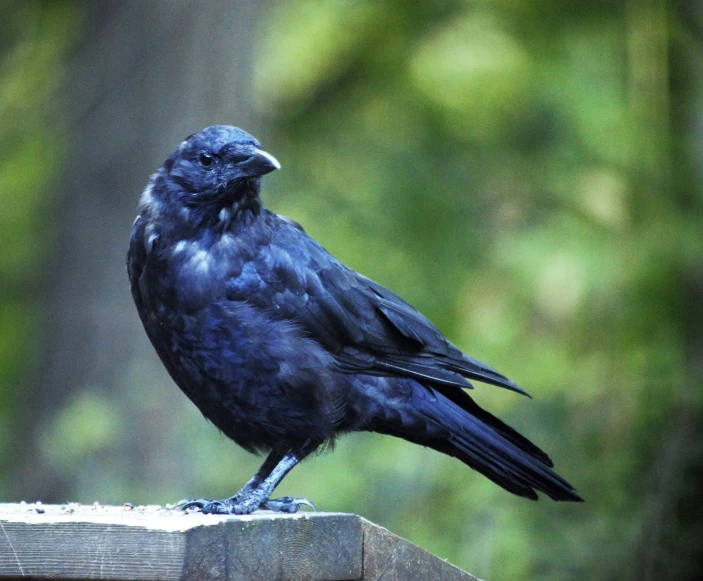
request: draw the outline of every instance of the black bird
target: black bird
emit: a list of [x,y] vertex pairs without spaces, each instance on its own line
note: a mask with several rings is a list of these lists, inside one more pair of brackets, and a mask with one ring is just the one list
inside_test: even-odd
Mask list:
[[281,166],[250,134],[232,126],[212,126],[188,137],[153,175],[139,203],[139,213],[133,227],[127,261],[132,295],[147,334],[174,381],[214,425],[247,451],[269,453],[261,468],[231,499],[181,501],[180,508],[197,508],[206,513],[247,514],[261,508],[292,513],[308,500],[296,498],[269,499],[276,485],[299,461],[345,432],[370,431],[399,437],[457,458],[513,494],[536,500],[538,490],[558,501],[581,501],[572,487],[553,471],[549,456],[516,431],[478,406],[465,390],[472,387],[469,378],[525,394],[521,388],[489,366],[465,355],[445,338],[429,320],[391,291],[341,264],[291,220],[266,210],[259,196],[261,177]]

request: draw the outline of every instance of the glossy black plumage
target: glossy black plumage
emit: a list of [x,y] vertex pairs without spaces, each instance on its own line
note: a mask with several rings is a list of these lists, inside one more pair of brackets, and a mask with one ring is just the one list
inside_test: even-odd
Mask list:
[[570,485],[551,470],[549,457],[510,427],[478,407],[466,391],[473,379],[522,393],[522,389],[490,367],[461,353],[421,314],[395,294],[338,262],[291,220],[264,209],[259,196],[260,176],[280,167],[253,137],[234,127],[214,126],[188,137],[153,176],[142,197],[130,242],[128,269],[132,293],[147,334],[175,382],[218,428],[246,450],[269,452],[269,459],[237,495],[222,501],[187,501],[182,506],[202,508],[205,512],[248,513],[260,507],[294,512],[304,499],[268,500],[273,488],[297,462],[342,432],[371,431],[397,436],[456,457],[511,492],[532,499],[539,490],[556,500],[580,500]]

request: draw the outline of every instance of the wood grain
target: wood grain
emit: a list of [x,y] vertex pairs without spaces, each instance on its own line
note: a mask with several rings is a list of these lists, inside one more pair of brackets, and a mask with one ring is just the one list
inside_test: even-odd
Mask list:
[[384,528],[365,520],[361,519],[364,538],[364,546],[363,581],[401,581],[412,580],[453,581],[480,581],[475,577],[427,552]]
[[119,581],[137,580],[308,581],[377,580],[390,581],[411,580],[471,581],[476,579],[384,529],[354,515],[338,513],[304,513],[296,515],[281,515],[262,511],[246,516],[217,516],[166,510],[160,507],[121,507],[0,504],[0,579],[103,579]]

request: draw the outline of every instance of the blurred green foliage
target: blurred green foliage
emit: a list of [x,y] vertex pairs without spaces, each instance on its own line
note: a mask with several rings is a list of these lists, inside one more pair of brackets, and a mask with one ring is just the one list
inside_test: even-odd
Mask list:
[[65,78],[67,53],[76,36],[77,13],[64,3],[46,5],[36,2],[6,2],[3,8],[3,24],[0,39],[0,188],[0,403],[0,479],[4,480],[12,464],[13,440],[21,430],[19,410],[27,405],[27,393],[31,388],[31,364],[40,346],[40,324],[37,318],[41,290],[39,286],[50,255],[50,246],[53,233],[50,216],[55,200],[47,191],[59,165],[61,153],[60,128],[63,111],[56,99],[58,90]]
[[[594,1],[490,0],[433,2],[307,0],[267,5],[255,51],[254,102],[270,131],[263,145],[281,161],[284,169],[264,179],[268,207],[302,222],[308,232],[345,263],[391,288],[425,313],[461,348],[507,373],[535,397],[531,401],[489,386],[476,385],[475,399],[549,451],[559,471],[581,492],[587,504],[532,503],[514,498],[454,460],[391,438],[363,434],[340,439],[334,453],[315,457],[291,473],[278,492],[311,497],[321,510],[357,512],[485,579],[696,579],[701,567],[703,486],[702,409],[703,194],[700,158],[703,120],[703,27],[681,5],[663,0]],[[73,36],[72,14],[48,3],[40,21],[20,9],[13,38],[4,42],[0,107],[6,120],[0,165],[0,228],[7,246],[0,255],[0,398],[0,455],[6,456],[22,363],[32,349],[35,326],[25,291],[37,280],[42,264],[25,253],[46,254],[42,190],[55,168],[58,142],[45,139],[53,92],[62,79],[62,60]],[[188,406],[178,423],[155,413],[165,397],[182,397],[168,381],[126,366],[123,380],[152,422],[152,438],[164,440],[156,464],[171,467],[172,477],[148,489],[149,474],[164,474],[154,465],[136,466],[128,475],[105,467],[119,455],[128,413],[89,389],[70,400],[47,431],[41,447],[60,469],[75,471],[74,493],[84,502],[138,495],[136,502],[165,502],[180,490],[217,497],[229,494],[255,470],[258,460],[239,452]],[[40,153],[49,163],[27,165]]]
[[[344,467],[339,486],[330,486],[328,465],[312,476],[299,469],[283,486],[288,490],[309,490],[309,480],[324,483],[315,497],[325,507],[359,511],[487,579],[627,578],[631,555],[645,549],[663,570],[691,571],[691,554],[675,559],[657,545],[642,548],[672,515],[651,516],[658,505],[679,497],[685,452],[670,447],[683,408],[700,416],[701,355],[692,350],[699,337],[703,244],[700,175],[691,169],[692,117],[703,105],[682,53],[701,50],[701,41],[686,33],[684,15],[665,2],[554,2],[545,0],[425,3],[383,2],[292,2],[271,11],[256,70],[256,99],[272,128],[270,148],[283,163],[283,170],[266,182],[270,206],[301,221],[313,237],[354,268],[389,286],[421,309],[461,347],[517,379],[536,399],[530,402],[482,385],[474,391],[478,400],[527,433],[552,454],[558,467],[588,500],[585,506],[535,505],[512,498],[457,463],[402,443],[375,437],[339,445],[355,465]],[[358,470],[375,475],[372,491],[359,479]],[[675,484],[659,482],[659,472],[669,472]]]

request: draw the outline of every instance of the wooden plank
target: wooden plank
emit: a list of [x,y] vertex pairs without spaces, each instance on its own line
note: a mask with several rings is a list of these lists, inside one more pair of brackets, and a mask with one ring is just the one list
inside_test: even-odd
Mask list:
[[387,530],[361,518],[364,538],[364,581],[398,581],[419,580],[446,581],[480,581],[475,577],[424,550]]
[[34,505],[0,504],[0,580],[20,578],[41,579],[104,579],[116,581],[169,581],[184,580],[241,581],[245,580],[278,581],[415,581],[477,581],[473,577],[390,532],[355,515],[338,513],[304,513],[296,515],[281,515],[262,511],[246,516],[220,516],[172,511],[155,506],[133,509],[129,507]]
[[303,513],[299,515],[280,515],[262,512],[247,516],[220,516],[164,510],[159,507],[129,510],[119,507],[97,507],[71,506],[71,513],[56,505],[43,506],[41,515],[32,505],[0,505],[0,578],[25,577],[40,579],[164,580],[201,579],[230,581],[249,580],[275,581],[280,580],[338,581],[360,579],[362,574],[362,536],[360,519],[353,515],[330,513]]
[[[283,515],[262,512],[250,517],[228,517],[225,526],[220,526],[220,534],[213,534],[207,527],[198,527],[192,530],[188,539],[183,579],[272,580],[356,580],[362,577],[362,532],[360,520],[355,515],[327,513],[305,513],[301,515]],[[221,547],[215,560],[211,549],[213,542],[219,542]]]

